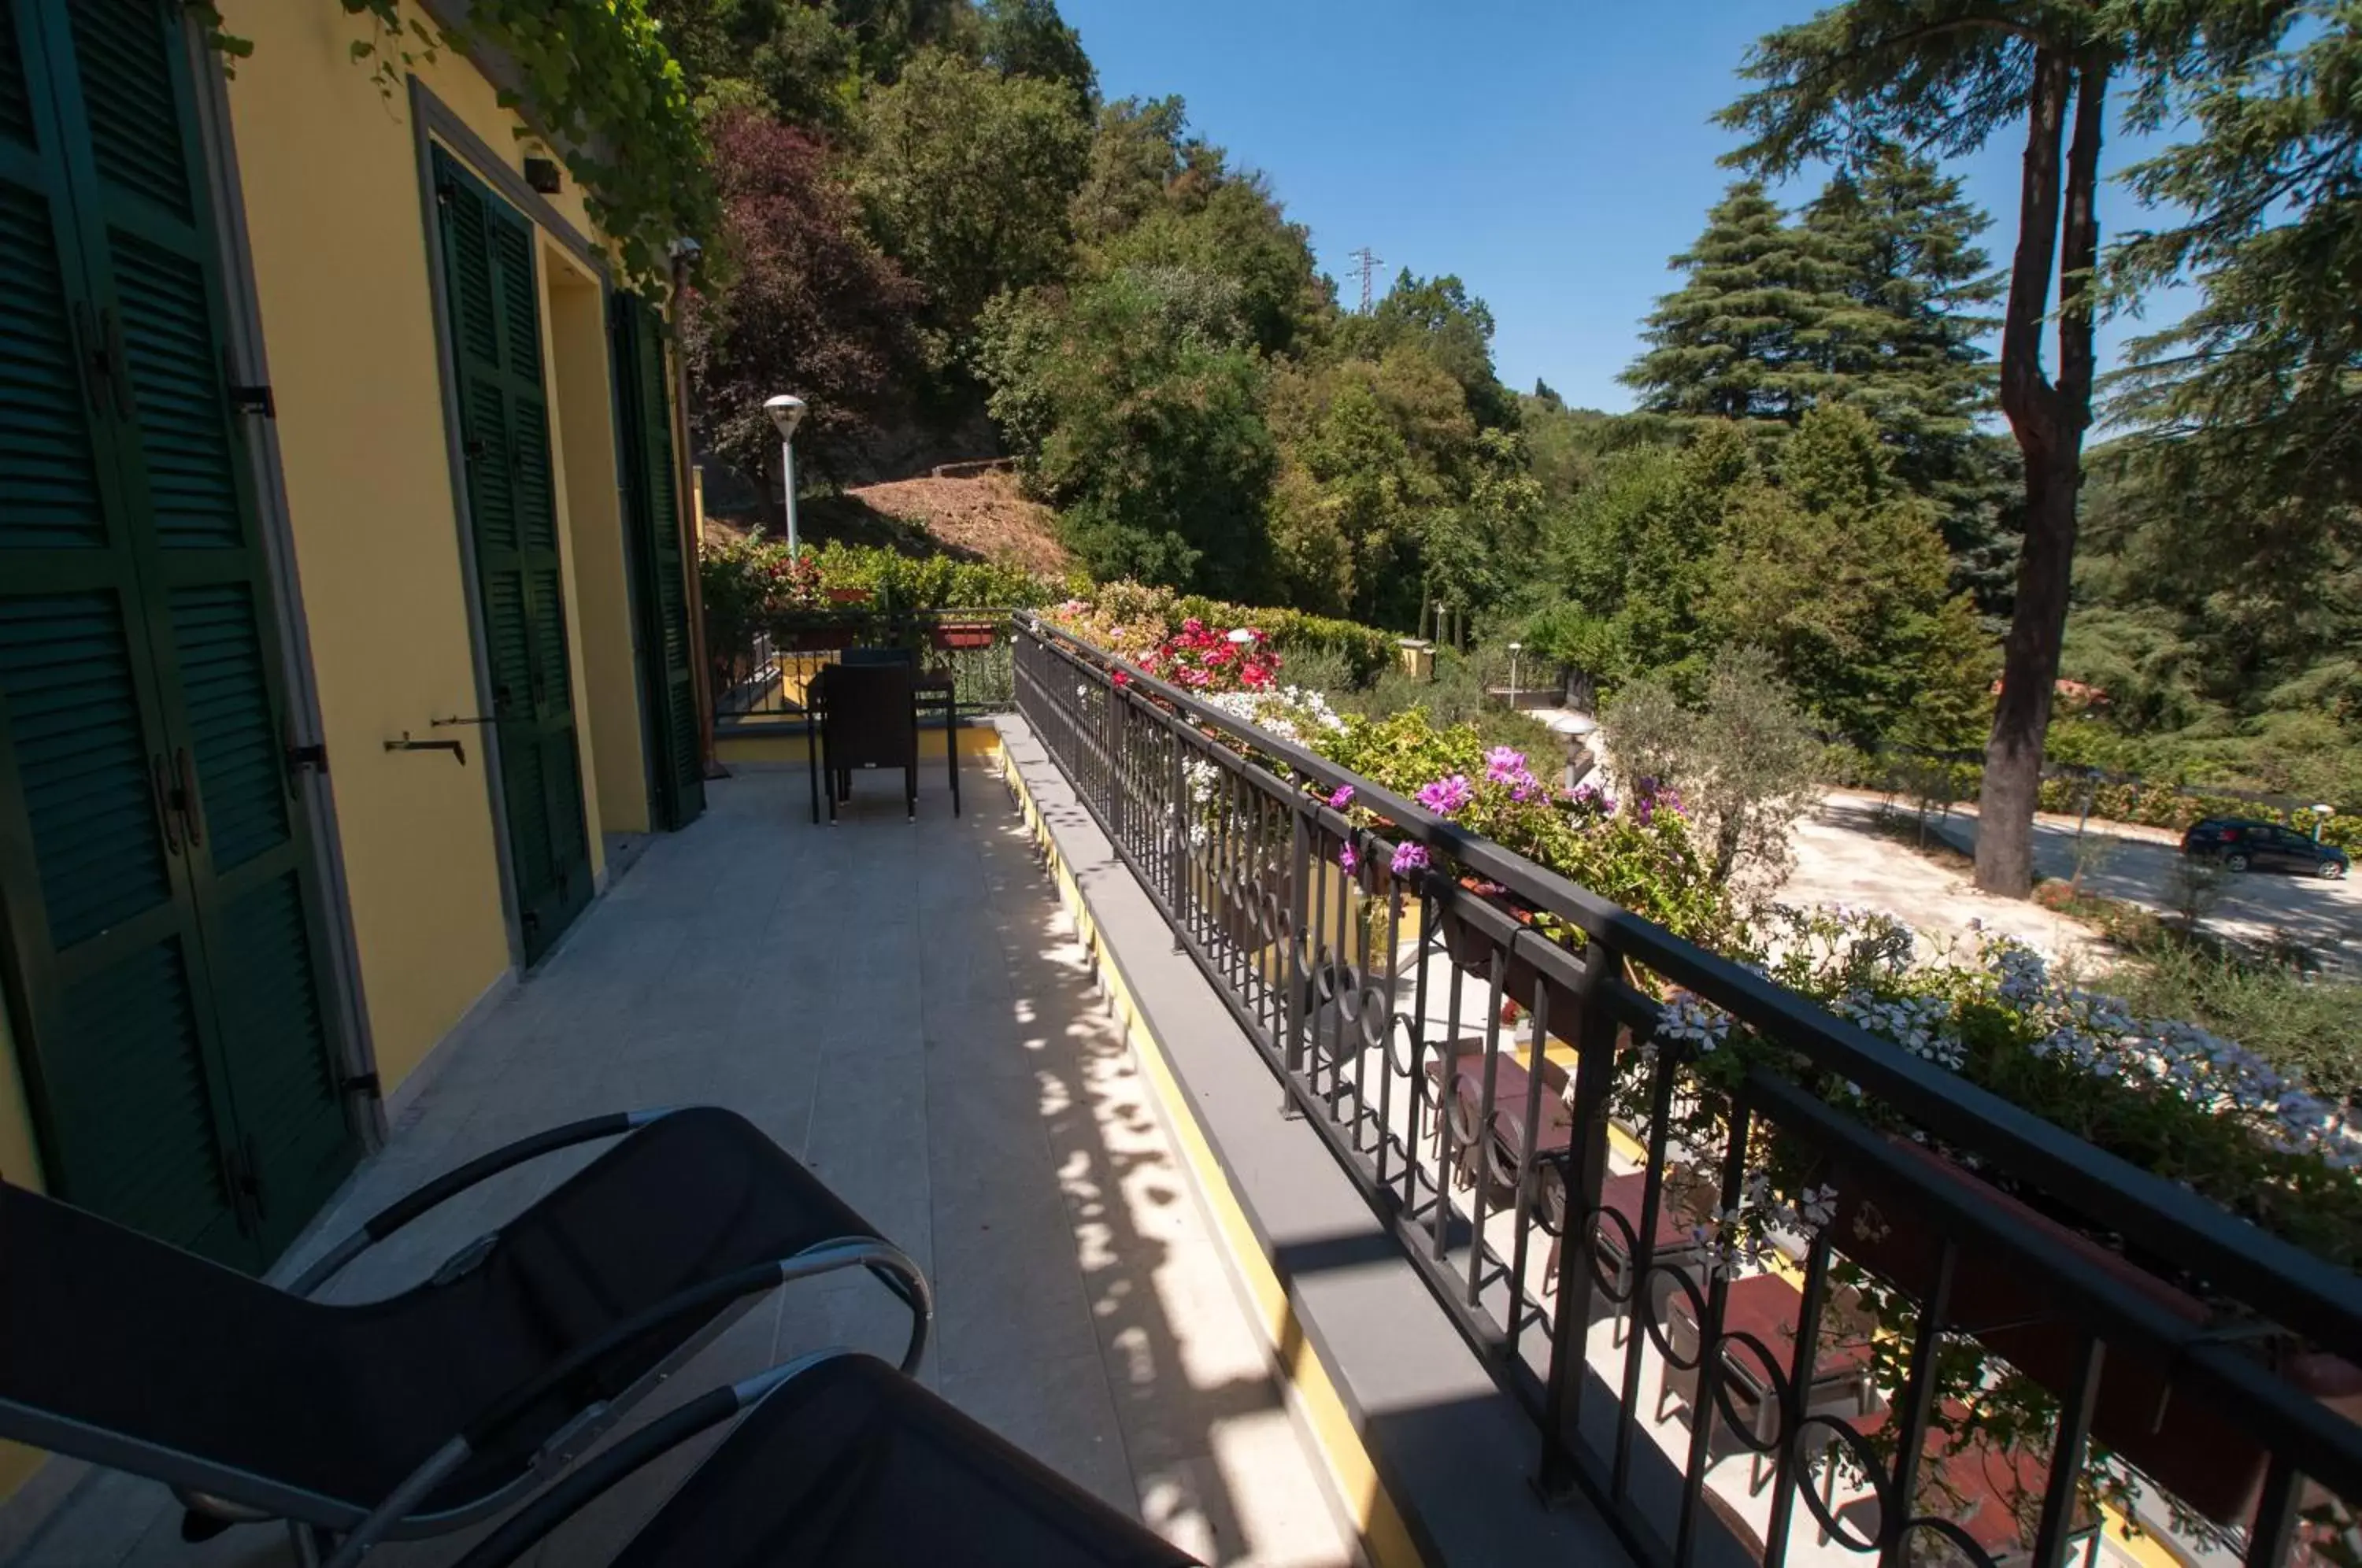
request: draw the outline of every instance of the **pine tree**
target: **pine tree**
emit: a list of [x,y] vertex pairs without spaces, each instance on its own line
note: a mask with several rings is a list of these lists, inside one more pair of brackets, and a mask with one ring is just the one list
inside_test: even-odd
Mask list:
[[1998,298],[2001,284],[1977,238],[1991,220],[1929,161],[1889,146],[1832,179],[1802,215],[1834,297],[1816,337],[1840,396],[1871,414],[1892,450],[1894,479],[1932,502],[1954,566],[1953,580],[1992,614],[2005,609],[2016,543],[2005,525],[2005,505],[2021,483],[2012,467],[1994,461],[1993,442],[1977,428],[1978,416],[1992,406],[1995,370],[1978,338],[1994,324],[1982,311]]
[[1660,298],[1642,335],[1650,347],[1620,378],[1641,392],[1643,409],[1664,414],[1792,424],[1831,387],[1821,337],[1825,321],[1841,302],[1832,294],[1828,269],[1813,236],[1790,223],[1758,180],[1735,183],[1708,215],[1706,227],[1690,249],[1672,258],[1669,265],[1688,274],[1683,288]]
[[[2001,334],[1997,398],[2023,455],[2025,534],[1980,803],[1976,880],[1981,889],[2021,896],[2032,888],[2032,823],[2070,596],[2084,437],[2092,421],[2100,233],[2096,205],[2111,83],[2134,88],[2136,114],[2155,115],[2178,82],[2234,79],[2290,27],[2299,8],[2286,4],[2124,6],[2102,0],[2052,0],[2041,6],[2000,6],[1986,0],[1846,0],[1764,37],[1741,72],[1758,85],[1719,117],[1749,138],[1728,160],[1761,175],[1783,175],[1813,160],[1856,165],[1876,147],[1908,136],[1953,157],[1975,151],[2014,126],[2024,127],[2018,226]],[[2046,368],[2042,336],[2055,322],[2057,352]]]

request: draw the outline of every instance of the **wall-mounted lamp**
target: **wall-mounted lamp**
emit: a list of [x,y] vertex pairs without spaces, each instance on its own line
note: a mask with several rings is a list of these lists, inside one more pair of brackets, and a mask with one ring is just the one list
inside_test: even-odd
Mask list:
[[546,196],[559,193],[563,185],[562,171],[557,161],[547,158],[529,156],[524,160],[524,175],[530,189]]

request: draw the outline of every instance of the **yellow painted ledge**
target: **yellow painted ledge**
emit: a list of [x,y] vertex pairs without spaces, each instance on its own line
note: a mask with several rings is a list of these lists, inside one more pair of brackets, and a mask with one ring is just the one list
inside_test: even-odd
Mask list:
[[1283,1284],[1272,1266],[1221,1163],[1218,1160],[1152,1029],[1133,999],[1071,872],[1018,770],[1001,752],[999,767],[1045,859],[1062,901],[1091,954],[1095,970],[1159,1104],[1162,1121],[1172,1132],[1252,1300],[1259,1326],[1360,1535],[1372,1568],[1420,1568],[1423,1561],[1376,1471],[1363,1437],[1330,1373],[1297,1321]]
[[[801,767],[808,764],[807,744],[800,725],[783,724],[717,735],[715,748],[717,760],[725,765],[789,763]],[[970,724],[957,731],[963,756],[998,756],[1001,748],[999,734],[988,724]],[[941,728],[922,728],[919,747],[922,758],[942,759],[945,754]]]

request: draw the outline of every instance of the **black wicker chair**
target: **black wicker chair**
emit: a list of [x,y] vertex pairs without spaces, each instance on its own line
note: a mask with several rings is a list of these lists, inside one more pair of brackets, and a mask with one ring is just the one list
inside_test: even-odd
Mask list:
[[[726,1110],[696,1109],[607,1116],[548,1131],[469,1163],[371,1218],[283,1291],[28,1190],[0,1185],[0,1250],[9,1278],[0,1296],[0,1435],[169,1483],[190,1506],[182,1534],[201,1540],[235,1522],[283,1518],[294,1529],[299,1556],[350,1563],[378,1539],[433,1535],[492,1516],[568,1465],[634,1402],[781,1282],[850,1267],[866,1268],[887,1285],[913,1318],[905,1367],[922,1354],[932,1304],[920,1269],[752,1124]],[[523,1213],[456,1252],[423,1285],[359,1306],[318,1303],[309,1296],[356,1257],[444,1201],[493,1175],[558,1149],[612,1136],[621,1140]]]
[[918,790],[919,734],[913,668],[905,662],[831,665],[813,682],[819,745],[811,762],[813,822],[819,822],[822,780],[827,784],[829,821],[835,822],[838,802],[850,798],[850,775],[855,768],[900,767],[903,773],[907,812],[915,821]]
[[697,1433],[743,1415],[737,1426],[612,1561],[612,1568],[1190,1568],[1196,1561],[1032,1458],[879,1360],[830,1351],[703,1396],[634,1432],[534,1500],[462,1559],[458,1568],[506,1568],[601,1492]]

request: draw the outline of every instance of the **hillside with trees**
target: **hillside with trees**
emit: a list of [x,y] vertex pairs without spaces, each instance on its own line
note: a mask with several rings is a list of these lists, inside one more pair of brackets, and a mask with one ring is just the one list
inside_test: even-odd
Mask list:
[[[1759,653],[1819,737],[1872,753],[1986,753],[1982,882],[2021,891],[2036,772],[2059,764],[2354,801],[2362,795],[2361,326],[2352,307],[2362,256],[2353,17],[2320,6],[2180,6],[2134,18],[2078,0],[2008,28],[1978,5],[1853,0],[1767,36],[1739,69],[1738,180],[1702,218],[1625,374],[1637,412],[1572,410],[1545,385],[1513,393],[1495,372],[1492,314],[1458,276],[1400,274],[1367,312],[1345,309],[1271,182],[1192,124],[1179,97],[1103,99],[1083,43],[1049,0],[648,0],[706,118],[726,221],[686,335],[705,451],[777,494],[777,449],[758,405],[789,377],[811,404],[805,482],[834,488],[915,475],[945,458],[1008,455],[1080,571],[1409,633],[1444,626],[1482,662],[1511,639],[1607,697],[1637,681],[1695,702],[1724,649]],[[2176,278],[2197,283],[2200,307],[2108,381],[2092,356],[2093,317]],[[2021,208],[1997,232],[1946,161],[2000,138],[2026,143]],[[2161,226],[2103,245],[2090,199],[2112,177],[2150,204]],[[2119,109],[2157,130],[2159,153],[2120,169],[2105,158],[2101,127]],[[2051,713],[2061,678],[2089,697]]]

